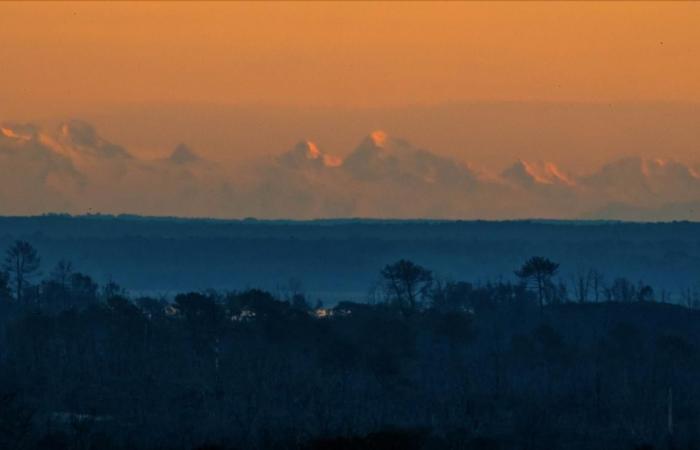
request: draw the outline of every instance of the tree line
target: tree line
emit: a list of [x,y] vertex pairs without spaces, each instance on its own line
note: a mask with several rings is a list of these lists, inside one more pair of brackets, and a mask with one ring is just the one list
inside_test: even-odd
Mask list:
[[[98,285],[90,276],[76,271],[70,261],[60,260],[46,278],[38,283],[32,283],[40,274],[41,259],[36,249],[27,241],[17,241],[6,250],[0,274],[0,300],[14,300],[21,304],[41,304],[65,309],[69,304],[57,305],[56,300],[74,300],[76,304],[70,306],[83,306],[87,302],[98,299]],[[593,269],[572,276],[569,284],[555,278],[560,265],[540,255],[527,260],[514,272],[519,286],[534,294],[540,307],[550,304],[574,301],[583,302],[618,301],[622,302],[668,300],[668,292],[662,292],[659,299],[651,286],[640,281],[636,283],[620,276],[607,285],[604,275]],[[464,303],[465,292],[474,287],[468,283],[440,280],[429,270],[411,261],[403,259],[385,266],[380,272],[381,276],[379,298],[405,311],[429,307],[448,307],[449,302]],[[695,307],[700,303],[700,294],[688,289],[681,293],[686,306]],[[106,291],[119,289],[117,284],[110,281],[102,288]],[[464,306],[456,304],[452,307]],[[297,301],[302,299],[297,295]]]

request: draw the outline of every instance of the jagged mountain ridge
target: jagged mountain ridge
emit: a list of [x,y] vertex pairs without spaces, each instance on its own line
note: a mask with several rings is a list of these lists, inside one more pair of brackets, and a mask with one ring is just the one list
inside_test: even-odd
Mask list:
[[184,143],[175,147],[169,156],[156,160],[141,159],[129,150],[102,137],[93,126],[83,121],[71,120],[50,131],[31,124],[3,124],[0,128],[0,214],[33,214],[51,211],[78,213],[89,211],[187,216],[288,218],[349,217],[504,219],[531,217],[571,219],[582,217],[610,219],[635,216],[634,211],[662,211],[653,217],[667,220],[700,218],[694,207],[685,214],[684,206],[700,203],[700,174],[690,165],[671,159],[620,158],[589,174],[577,174],[548,161],[519,160],[499,173],[489,171],[467,162],[443,156],[381,131],[370,132],[344,159],[310,140],[302,140],[288,151],[271,158],[261,158],[250,166],[228,167],[208,160]]

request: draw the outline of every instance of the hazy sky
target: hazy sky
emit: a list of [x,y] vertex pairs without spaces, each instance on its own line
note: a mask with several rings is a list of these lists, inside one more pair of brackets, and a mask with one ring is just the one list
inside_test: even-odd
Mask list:
[[[506,201],[501,186],[528,191],[542,206],[523,209],[519,214],[566,218],[583,212],[548,207],[600,196],[588,209],[614,202],[654,208],[700,201],[700,4],[659,2],[487,3],[336,3],[165,3],[23,3],[0,5],[0,125],[0,193],[21,189],[27,192],[10,211],[92,210],[179,214],[183,195],[190,195],[191,214],[253,214],[278,217],[301,211],[300,215],[379,214],[387,210],[381,197],[388,172],[397,180],[422,179],[417,185],[396,187],[409,198],[421,183],[425,209],[400,211],[396,215],[480,217],[467,199],[456,205],[437,206],[425,186],[439,185],[457,199],[465,188],[490,194],[484,205]],[[368,157],[362,164],[383,170],[379,184],[361,182],[340,201],[317,193],[340,179],[320,174],[315,166],[302,174],[291,171],[261,174],[255,189],[237,184],[245,172],[239,168],[254,158],[272,162],[302,139],[315,141],[313,149],[356,162],[339,172],[358,179],[367,175],[355,165],[364,152],[351,156],[365,136],[379,128],[437,156],[402,151],[401,139],[394,140],[398,159],[393,168]],[[211,168],[170,167],[165,159],[180,142],[222,172],[217,185],[204,183]],[[115,144],[134,157],[130,160],[111,159]],[[604,165],[630,155],[648,159],[630,161],[605,169]],[[202,205],[215,189],[221,204]],[[514,213],[505,207],[488,217],[511,217]],[[155,172],[162,174],[162,186],[152,185]],[[662,213],[673,218],[684,206]],[[142,200],[144,190],[153,191],[153,199]],[[67,129],[58,125],[82,118]],[[246,208],[232,206],[232,197]],[[657,158],[677,159],[678,164]]]
[[29,3],[3,4],[0,16],[0,59],[2,63],[0,100],[3,115],[35,113],[87,104],[138,102],[211,102],[233,104],[367,106],[388,106],[475,100],[525,100],[576,101],[661,100],[700,101],[700,3],[564,3],[560,4],[472,3],[279,3],[263,4],[223,3],[199,4],[176,3]]

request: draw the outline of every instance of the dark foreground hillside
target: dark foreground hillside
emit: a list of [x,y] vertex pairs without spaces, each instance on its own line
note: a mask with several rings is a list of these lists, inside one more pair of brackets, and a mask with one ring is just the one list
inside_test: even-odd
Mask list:
[[585,304],[566,303],[537,306],[534,295],[522,285],[501,284],[482,286],[459,284],[415,308],[390,302],[373,305],[343,303],[332,309],[312,309],[300,295],[283,302],[260,290],[180,294],[171,305],[152,298],[128,298],[113,284],[99,291],[65,289],[28,306],[9,299],[0,305],[0,448],[7,449],[405,449],[700,449],[700,313],[683,307],[644,301]]

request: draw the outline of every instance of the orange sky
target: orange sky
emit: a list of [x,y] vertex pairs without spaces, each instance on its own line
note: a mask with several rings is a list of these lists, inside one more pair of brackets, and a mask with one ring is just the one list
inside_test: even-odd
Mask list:
[[[462,189],[445,195],[443,200],[467,203],[437,204],[425,187],[423,209],[401,211],[405,216],[466,217],[568,217],[577,201],[636,203],[634,207],[659,208],[700,200],[700,3],[633,2],[357,3],[322,2],[272,3],[92,2],[0,3],[0,122],[13,130],[0,143],[0,213],[36,213],[50,210],[123,212],[277,217],[393,214],[381,205],[384,189],[360,183],[345,191],[332,176],[313,185],[317,172],[284,172],[284,176],[267,177],[281,167],[277,158],[301,140],[313,140],[323,152],[352,161],[359,143],[373,130],[385,130],[394,142],[406,142],[431,152],[433,164],[418,175],[400,179],[411,193],[412,179],[434,180],[439,168],[451,167],[465,179],[480,180],[473,192],[490,194],[492,186],[528,184],[527,168],[558,167],[578,181],[554,192],[563,203],[551,203],[535,182],[534,197],[511,204],[512,195],[464,199]],[[168,157],[175,148],[188,150],[194,169],[175,170]],[[409,151],[399,151],[403,165],[417,170],[427,163]],[[505,208],[502,215],[470,208],[483,199],[483,205]],[[362,166],[351,162],[341,173],[362,178]],[[111,158],[117,148],[116,143],[136,158],[125,161]],[[586,180],[598,180],[593,197],[566,197],[590,192]],[[273,172],[248,170],[251,160]],[[689,217],[671,209],[657,217]],[[443,188],[451,190],[456,178],[445,175]],[[197,198],[195,192],[220,192],[221,196]],[[214,166],[221,185],[207,181]],[[178,209],[186,194],[193,209]],[[358,204],[351,196],[367,194]],[[516,214],[510,207],[529,207]],[[76,126],[58,128],[65,120]],[[26,194],[6,197],[12,190]],[[154,183],[151,172],[163,177]]]
[[236,4],[104,3],[3,3],[0,9],[0,116],[38,115],[90,105],[143,102],[211,102],[229,104],[377,107],[476,100],[618,101],[627,100],[700,101],[700,3],[607,3],[517,4],[447,3],[443,4],[353,3]]

